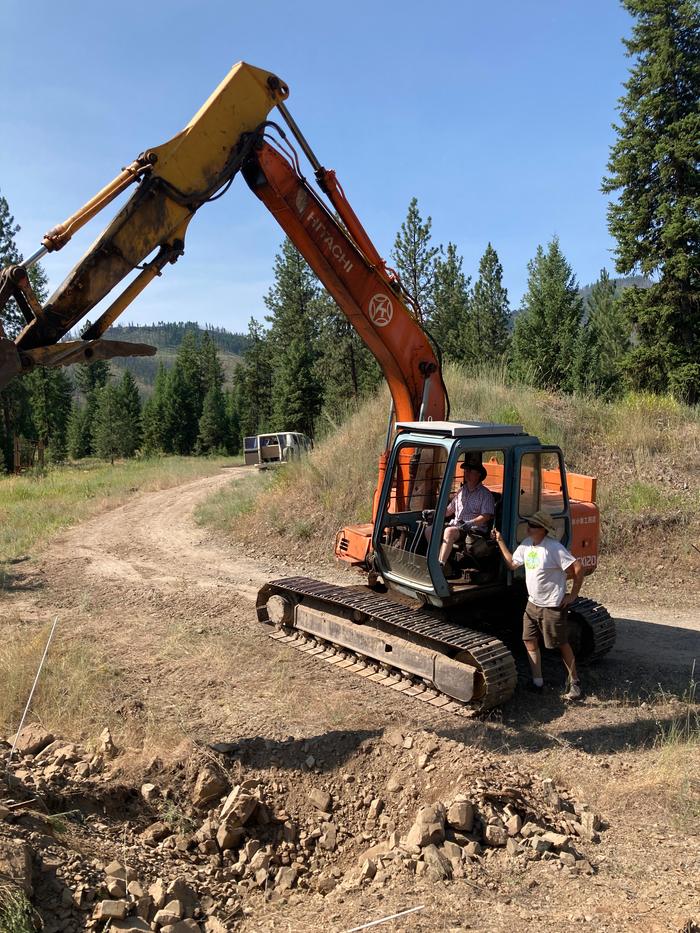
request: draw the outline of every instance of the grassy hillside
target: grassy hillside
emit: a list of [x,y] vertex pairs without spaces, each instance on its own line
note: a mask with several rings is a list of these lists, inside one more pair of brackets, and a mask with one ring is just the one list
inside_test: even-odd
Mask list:
[[157,354],[153,357],[116,358],[111,361],[112,368],[118,377],[127,368],[131,371],[143,396],[147,397],[151,395],[160,361],[168,370],[173,366],[179,346],[186,331],[194,331],[200,335],[207,331],[218,348],[227,384],[231,384],[235,368],[242,360],[242,355],[249,341],[245,334],[234,333],[215,327],[203,327],[194,322],[179,322],[177,323],[162,323],[142,326],[130,324],[112,326],[105,334],[106,339],[148,344],[157,347]]
[[[560,396],[527,387],[508,386],[498,374],[469,375],[453,366],[445,373],[452,403],[451,418],[520,423],[543,442],[558,444],[564,450],[568,469],[598,475],[598,500],[603,518],[602,566],[595,576],[596,586],[614,588],[627,584],[643,593],[654,587],[661,602],[692,590],[700,559],[692,544],[700,545],[700,495],[696,478],[700,453],[700,412],[663,397],[633,395],[614,403],[579,397]],[[275,556],[315,560],[332,560],[334,535],[344,523],[369,520],[377,460],[384,440],[389,402],[387,390],[368,402],[336,433],[318,445],[310,459],[268,477],[256,478],[241,501],[241,491],[224,490],[200,510],[201,520],[251,547],[266,539],[265,550]]]

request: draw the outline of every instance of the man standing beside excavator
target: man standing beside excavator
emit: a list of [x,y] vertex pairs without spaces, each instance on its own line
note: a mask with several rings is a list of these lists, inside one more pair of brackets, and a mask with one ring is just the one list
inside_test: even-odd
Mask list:
[[[512,571],[524,565],[528,598],[523,620],[523,640],[528,654],[532,675],[532,689],[538,692],[543,689],[539,640],[541,634],[547,648],[558,648],[568,674],[568,689],[564,698],[570,701],[579,700],[582,695],[574,654],[568,639],[567,608],[578,596],[584,577],[583,565],[555,537],[556,529],[551,516],[541,509],[527,519],[528,535],[512,555],[499,531],[494,529],[493,534],[506,564]],[[566,593],[567,578],[573,578],[572,592]]]

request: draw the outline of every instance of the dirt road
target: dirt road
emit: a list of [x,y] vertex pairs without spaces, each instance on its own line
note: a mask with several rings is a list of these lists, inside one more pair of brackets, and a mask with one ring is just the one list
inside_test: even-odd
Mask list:
[[[655,812],[655,864],[647,859],[648,827],[626,816],[628,801],[608,790],[641,763],[639,757],[672,714],[658,706],[659,689],[681,693],[689,680],[693,658],[700,658],[700,621],[680,606],[674,613],[609,607],[619,619],[619,640],[610,657],[584,675],[588,698],[579,706],[567,709],[560,698],[561,672],[553,661],[545,671],[555,684],[542,696],[533,697],[520,688],[506,707],[474,721],[451,717],[274,643],[255,620],[253,604],[258,588],[272,577],[300,573],[356,582],[334,566],[315,568],[274,565],[257,555],[241,555],[197,525],[192,514],[198,502],[227,483],[241,481],[249,471],[240,467],[175,488],[141,495],[60,535],[27,572],[23,591],[11,597],[11,609],[30,624],[59,616],[64,636],[93,646],[96,659],[113,675],[101,715],[133,742],[165,755],[184,739],[204,742],[229,741],[251,749],[274,748],[274,767],[300,767],[279,757],[283,738],[303,740],[304,755],[318,743],[328,768],[340,773],[362,740],[394,724],[407,731],[426,729],[459,742],[466,751],[476,745],[550,773],[557,767],[600,810],[611,816],[611,828],[604,841],[607,874],[552,887],[538,913],[537,894],[523,880],[520,904],[499,897],[498,916],[488,917],[491,895],[484,891],[486,915],[471,919],[470,929],[499,929],[523,924],[525,900],[529,904],[527,917],[541,929],[560,929],[572,919],[574,906],[585,899],[590,916],[605,916],[596,929],[639,929],[638,917],[666,897],[658,924],[644,920],[645,929],[677,929],[689,896],[684,886],[668,893],[668,874],[657,891],[656,869],[677,865],[679,842],[659,842],[673,832],[667,818]],[[440,912],[441,896],[435,895],[430,913],[405,930],[463,929],[460,911]],[[340,917],[355,918],[359,902],[351,900],[333,916],[315,921],[335,930]],[[307,924],[308,914],[301,909],[285,916],[283,929],[321,929]],[[700,864],[697,841],[683,838],[685,864]],[[279,929],[264,912],[244,929]],[[645,889],[633,913],[625,906],[626,890]],[[399,904],[409,888],[388,892],[386,904]]]

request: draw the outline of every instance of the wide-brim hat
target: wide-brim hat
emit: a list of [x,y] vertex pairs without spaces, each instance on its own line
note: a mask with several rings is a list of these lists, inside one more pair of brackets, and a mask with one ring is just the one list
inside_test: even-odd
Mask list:
[[483,482],[487,475],[487,471],[485,467],[480,463],[464,461],[461,468],[466,472],[466,471],[471,469],[478,470],[480,474],[480,482]]
[[539,510],[526,519],[529,525],[540,527],[546,530],[549,535],[555,537],[557,530],[551,514],[543,510]]

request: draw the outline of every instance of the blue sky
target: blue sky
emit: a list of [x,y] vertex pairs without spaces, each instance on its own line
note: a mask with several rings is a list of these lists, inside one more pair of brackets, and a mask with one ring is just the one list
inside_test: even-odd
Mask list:
[[[238,59],[275,72],[290,86],[289,109],[324,165],[335,169],[352,204],[382,254],[388,257],[412,196],[417,196],[423,217],[432,216],[434,243],[456,242],[467,273],[475,275],[488,240],[499,253],[512,306],[517,306],[526,287],[528,259],[556,233],[581,285],[596,280],[601,267],[613,268],[612,243],[606,228],[606,198],[599,190],[614,133],[611,127],[630,64],[620,38],[630,33],[631,19],[614,0],[504,0],[453,2],[266,2],[156,0],[138,7],[72,0],[62,2],[3,0],[3,53],[0,57],[0,189],[22,229],[16,240],[25,257],[39,247],[42,234],[81,205],[142,150],[165,141],[181,129]],[[185,256],[142,294],[121,318],[124,323],[192,319],[244,331],[251,315],[261,318],[282,230],[238,178],[227,195],[200,210],[188,229]],[[43,264],[53,290],[102,229],[112,213],[109,208]]]

